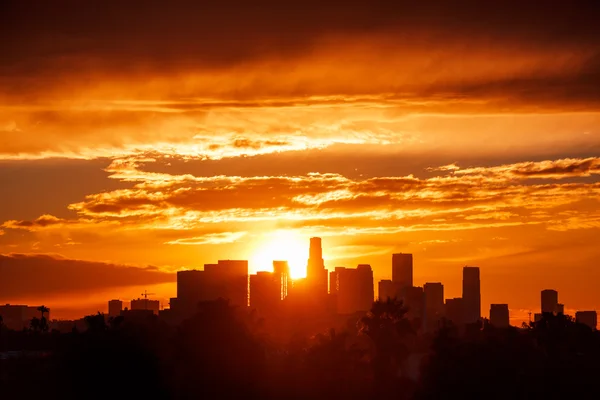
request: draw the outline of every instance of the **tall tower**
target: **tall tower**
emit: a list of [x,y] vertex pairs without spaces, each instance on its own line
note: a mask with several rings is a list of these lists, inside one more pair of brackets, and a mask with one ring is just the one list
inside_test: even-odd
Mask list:
[[398,285],[402,289],[413,286],[413,254],[398,253],[392,255],[392,281]]
[[541,290],[541,313],[556,313],[558,310],[558,291],[551,289]]
[[481,316],[481,305],[480,282],[480,271],[478,267],[465,266],[463,269],[463,289],[462,287],[464,309],[465,323],[474,323],[480,320]]
[[312,237],[310,240],[309,256],[307,266],[307,284],[313,288],[317,294],[327,294],[328,284],[328,275],[324,265],[324,261],[322,255],[321,238],[317,237]]
[[288,293],[292,286],[291,278],[288,261],[279,261],[275,260],[273,263],[273,269],[274,273],[281,282],[281,301],[287,297]]

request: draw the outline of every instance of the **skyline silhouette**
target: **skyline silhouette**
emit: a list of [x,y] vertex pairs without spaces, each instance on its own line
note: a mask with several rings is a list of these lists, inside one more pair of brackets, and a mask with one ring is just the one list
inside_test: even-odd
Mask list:
[[[286,260],[272,260],[272,270],[251,273],[247,260],[220,260],[216,263],[206,263],[202,269],[181,270],[177,272],[176,295],[170,298],[167,305],[148,296],[157,295],[146,290],[126,307],[121,299],[109,299],[107,308],[96,311],[113,318],[135,311],[149,312],[172,324],[180,323],[194,314],[198,303],[223,299],[231,305],[267,318],[293,317],[304,308],[311,306],[331,316],[338,315],[344,316],[367,312],[375,301],[400,300],[407,309],[406,317],[410,320],[415,320],[414,330],[420,332],[434,331],[444,319],[458,326],[475,324],[485,320],[498,327],[506,327],[540,320],[543,314],[566,314],[565,303],[559,303],[558,291],[551,289],[541,289],[539,308],[527,312],[528,320],[511,317],[511,307],[506,301],[491,303],[487,311],[482,310],[481,272],[479,266],[463,266],[462,271],[462,292],[460,297],[449,297],[444,294],[444,283],[439,281],[424,282],[421,287],[414,284],[414,259],[411,253],[392,253],[389,269],[392,279],[375,280],[371,264],[360,264],[354,268],[336,266],[332,271],[328,269],[323,258],[322,238],[311,236],[307,257],[305,278],[292,279],[289,264]],[[29,326],[34,311],[51,312],[44,306],[36,307],[6,304],[3,309],[7,326],[17,329]],[[576,309],[571,315],[578,321],[596,328],[597,315],[595,309],[591,310]],[[65,326],[66,321],[55,321],[52,326]]]

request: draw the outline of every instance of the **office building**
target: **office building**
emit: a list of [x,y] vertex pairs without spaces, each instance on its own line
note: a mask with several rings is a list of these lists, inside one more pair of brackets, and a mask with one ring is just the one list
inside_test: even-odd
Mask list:
[[576,322],[582,324],[586,325],[592,329],[595,330],[597,329],[597,312],[595,311],[577,311],[575,317]]
[[186,316],[191,316],[197,309],[199,303],[210,299],[214,288],[208,287],[205,271],[198,270],[177,271],[177,295],[176,299],[171,299],[170,305],[171,309],[179,312]]
[[282,300],[286,298],[290,289],[292,288],[292,281],[288,261],[273,261],[273,271],[280,281],[280,293],[281,291],[280,299]]
[[131,300],[131,304],[130,311],[149,311],[155,315],[159,315],[160,306],[160,302],[157,300],[153,300],[145,298],[140,298]]
[[402,298],[404,305],[408,308],[407,317],[412,320],[413,319],[418,319],[422,320],[424,316],[425,309],[425,305],[424,292],[423,287],[415,287],[411,286],[409,287],[404,287],[402,291]]
[[281,276],[273,272],[261,271],[254,275],[250,275],[250,307],[256,310],[263,315],[272,313],[277,309],[281,301]]
[[560,303],[558,303],[557,306],[556,313],[559,314],[564,314],[564,308],[565,310],[564,304]]
[[398,284],[402,288],[409,287],[413,287],[413,255],[411,254],[398,253],[392,255],[392,281]]
[[461,326],[465,323],[464,314],[464,300],[461,298],[453,298],[451,299],[446,299],[445,308],[445,318],[450,321],[457,326]]
[[510,320],[509,309],[508,304],[491,304],[490,309],[490,324],[495,327],[500,328],[506,328],[510,326]]
[[328,273],[324,265],[324,261],[322,255],[322,245],[321,238],[315,237],[310,239],[309,257],[307,264],[307,270],[306,283],[312,290],[314,295],[319,296],[327,294],[328,284]]
[[108,316],[111,317],[115,317],[120,316],[123,309],[123,302],[120,300],[115,300],[117,299],[113,300],[108,301]]
[[381,280],[378,284],[378,297],[380,301],[386,301],[389,299],[393,299],[402,300],[402,292],[400,284],[396,283],[391,280]]
[[444,313],[444,287],[442,283],[438,282],[429,282],[424,284],[423,290],[424,292],[425,309],[424,326],[425,330],[430,330],[435,328],[442,317]]
[[219,260],[217,264],[206,264],[204,268],[207,280],[207,285],[210,289],[211,297],[207,300],[214,300],[220,298],[227,299],[231,305],[244,308],[248,306],[248,260]]
[[558,306],[558,291],[551,289],[541,290],[541,310],[542,314],[545,313],[551,313],[553,314],[557,312]]
[[[0,314],[3,319],[3,323],[8,329],[19,330],[30,327],[30,323],[33,318],[41,318],[41,313],[38,309],[39,306],[16,305],[7,304],[3,305],[0,305]],[[50,321],[50,310],[43,315],[47,321]]]
[[480,271],[478,267],[465,266],[463,270],[462,295],[464,312],[464,323],[469,324],[478,322],[481,318],[481,306],[480,283]]
[[350,314],[361,311],[366,311],[370,310],[374,299],[373,273],[370,265],[362,264],[355,269],[341,267],[337,267],[329,274],[334,283],[330,283],[331,293],[336,296],[337,314]]

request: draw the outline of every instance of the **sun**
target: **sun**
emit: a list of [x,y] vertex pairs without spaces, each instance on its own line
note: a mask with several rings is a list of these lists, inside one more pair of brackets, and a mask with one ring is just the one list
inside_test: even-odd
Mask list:
[[304,278],[306,275],[306,264],[308,256],[308,243],[292,231],[284,230],[278,230],[265,235],[255,250],[250,258],[250,265],[255,271],[264,270],[272,271],[272,260],[284,260],[288,262],[292,279]]

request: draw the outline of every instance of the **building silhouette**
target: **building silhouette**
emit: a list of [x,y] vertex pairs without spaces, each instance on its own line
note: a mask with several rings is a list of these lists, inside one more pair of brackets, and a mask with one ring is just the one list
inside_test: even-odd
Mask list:
[[386,301],[389,299],[395,299],[402,300],[402,292],[400,284],[396,283],[391,280],[380,280],[378,284],[378,297],[380,301]]
[[564,314],[565,307],[564,304],[560,303],[558,303],[557,306],[556,313],[559,314]]
[[541,313],[550,313],[555,314],[558,310],[558,291],[551,289],[546,289],[541,291]]
[[130,311],[149,311],[153,314],[158,315],[160,308],[160,302],[157,300],[153,300],[145,298],[140,298],[131,300],[131,304]]
[[464,312],[464,300],[461,298],[452,298],[450,299],[446,299],[445,308],[445,318],[450,321],[457,326],[461,326],[465,323]]
[[170,307],[175,321],[187,318],[195,313],[200,302],[222,299],[228,300],[231,305],[246,308],[249,303],[249,295],[248,260],[220,260],[215,264],[204,264],[204,270],[189,270],[177,272],[177,297],[170,300]]
[[510,317],[508,304],[490,304],[490,324],[498,328],[506,328],[510,326]]
[[396,254],[392,254],[392,281],[398,284],[401,289],[413,286],[413,254],[398,253]]
[[423,285],[425,307],[424,305],[425,312],[424,317],[424,326],[425,330],[435,329],[439,320],[443,317],[444,311],[444,287],[442,283],[438,282],[428,282]]
[[260,271],[254,275],[250,275],[250,308],[257,310],[261,315],[270,314],[277,309],[281,300],[282,293],[281,292],[281,276],[272,272]]
[[480,282],[480,271],[478,267],[466,266],[463,269],[462,293],[464,313],[464,323],[470,324],[479,321],[481,318],[481,305]]
[[288,261],[275,260],[273,263],[273,271],[274,273],[280,281],[280,298],[281,300],[285,299],[288,295],[289,290],[291,290],[293,284],[292,283]]
[[412,320],[417,319],[421,320],[421,326],[424,317],[425,309],[425,303],[424,292],[423,287],[415,287],[411,286],[409,287],[404,287],[402,290],[402,298],[404,305],[408,308],[407,317]]
[[328,273],[324,265],[324,261],[322,255],[322,245],[321,238],[317,237],[314,237],[310,239],[309,257],[307,264],[307,268],[306,283],[311,289],[316,296],[326,295],[328,287]]
[[595,311],[577,311],[575,317],[576,322],[579,323],[586,325],[592,329],[595,330],[597,329],[597,312]]
[[341,267],[337,267],[330,274],[330,294],[335,296],[336,308],[338,314],[351,314],[360,311],[367,311],[371,308],[374,298],[373,272],[371,266],[367,264],[361,264],[355,269]]
[[123,309],[123,303],[121,300],[113,299],[115,300],[110,300],[108,303],[108,316],[111,317],[115,317],[120,316]]
[[[6,304],[4,305],[0,305],[0,315],[3,319],[3,323],[8,329],[21,330],[25,328],[29,328],[31,320],[35,317],[37,318],[41,318],[41,312],[38,310],[39,306],[16,305]],[[49,322],[50,318],[50,311],[45,312],[45,317]]]

